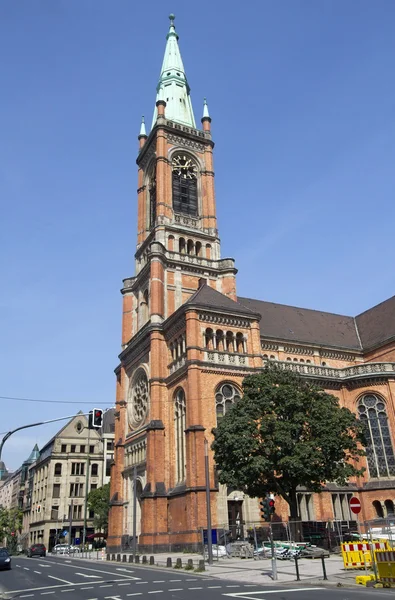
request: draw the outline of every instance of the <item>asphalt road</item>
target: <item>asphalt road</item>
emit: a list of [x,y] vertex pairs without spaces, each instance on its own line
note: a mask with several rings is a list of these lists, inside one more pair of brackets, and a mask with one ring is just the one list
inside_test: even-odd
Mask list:
[[123,566],[119,563],[93,563],[65,557],[57,557],[37,558],[13,557],[13,567],[11,571],[0,571],[0,598],[6,600],[14,598],[40,600],[52,599],[73,600],[128,600],[159,597],[163,600],[220,600],[232,599],[239,600],[315,600],[358,600],[364,598],[371,600],[394,598],[394,590],[372,590],[364,588],[350,590],[328,589],[316,587],[290,586],[263,586],[217,579],[188,572],[138,566]]

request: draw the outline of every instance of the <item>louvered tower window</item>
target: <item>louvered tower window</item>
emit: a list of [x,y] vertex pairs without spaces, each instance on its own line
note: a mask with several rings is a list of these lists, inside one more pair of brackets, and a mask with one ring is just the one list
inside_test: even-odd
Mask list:
[[186,155],[178,154],[173,157],[172,164],[172,180],[173,206],[174,212],[181,213],[193,216],[197,216],[198,212],[197,183],[197,166],[193,160]]
[[150,208],[150,228],[151,228],[155,225],[156,217],[156,181],[152,180],[150,184],[149,190]]
[[366,394],[358,401],[358,410],[359,416],[364,425],[367,442],[366,453],[370,477],[374,478],[395,476],[395,458],[388,421],[385,404],[381,398],[373,394]]

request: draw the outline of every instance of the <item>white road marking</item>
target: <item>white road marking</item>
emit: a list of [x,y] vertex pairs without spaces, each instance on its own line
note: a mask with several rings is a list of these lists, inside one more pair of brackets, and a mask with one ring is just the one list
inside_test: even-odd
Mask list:
[[176,591],[182,591],[183,588],[169,588],[168,590],[169,592]]
[[124,583],[118,583],[118,586],[123,586],[130,585],[130,583],[128,582]]
[[131,594],[127,594],[127,596],[138,596],[143,594],[141,593],[129,593]]
[[117,596],[113,596],[105,597],[105,600],[120,600],[120,598],[118,594]]
[[149,582],[147,581],[138,581],[137,580],[136,585],[142,584],[146,584]]
[[195,578],[193,579],[186,579],[186,581],[197,581],[197,579]]
[[42,573],[38,571],[34,571],[34,573],[38,574],[42,574]]
[[148,594],[163,593],[163,590],[157,590],[153,591],[149,591],[147,592]]
[[121,571],[130,573],[135,571],[125,568],[116,568],[117,571]]
[[98,587],[104,588],[109,587],[113,587],[113,585],[111,584],[107,585],[101,585]]
[[67,580],[62,579],[54,576],[48,575],[48,577],[55,580],[60,581],[69,585],[73,584],[74,583]]
[[54,594],[56,592],[54,591],[51,591],[47,592],[42,592],[41,596],[42,595]]
[[216,585],[218,586],[207,586],[207,589],[219,589],[223,586]]
[[51,568],[51,566],[47,564],[43,564],[39,563],[39,566],[46,568]]
[[35,595],[33,594],[28,594],[19,596],[21,598],[31,597]]
[[60,591],[62,592],[70,592],[75,591],[75,588],[70,589],[62,590]]
[[243,600],[260,600],[256,598],[258,594],[262,596],[262,595],[266,596],[268,594],[288,593],[306,591],[315,591],[325,589],[323,588],[315,588],[312,587],[308,588],[298,588],[288,589],[274,590],[251,592],[246,593],[251,594],[247,596],[245,592],[231,593],[222,595],[235,598],[240,598]]
[[89,586],[91,587],[81,587],[81,591],[82,590],[94,589],[94,586]]
[[31,570],[29,568],[25,567],[23,567],[25,571],[26,570]]
[[191,590],[200,590],[204,588],[201,587],[191,587],[187,589]]
[[153,583],[163,583],[166,581],[164,580],[154,580]]
[[180,582],[183,580],[179,579],[171,579],[173,580],[169,580],[169,582]]
[[[127,579],[135,580],[139,580],[142,578],[137,577],[133,577],[133,576],[120,573],[116,574],[113,570],[112,572],[104,571],[101,569],[97,568],[97,569],[79,566],[80,569],[84,571],[91,571],[100,573],[101,578],[103,574],[107,574],[112,576],[116,575]],[[56,562],[52,561],[52,564],[59,565],[60,565],[67,568],[76,568],[75,564],[66,565],[66,564],[60,562]]]
[[238,588],[242,586],[238,585],[228,585],[225,587],[230,588]]
[[102,578],[101,576],[93,575],[77,572],[76,571],[75,575],[79,575],[86,578],[97,578],[101,579]]

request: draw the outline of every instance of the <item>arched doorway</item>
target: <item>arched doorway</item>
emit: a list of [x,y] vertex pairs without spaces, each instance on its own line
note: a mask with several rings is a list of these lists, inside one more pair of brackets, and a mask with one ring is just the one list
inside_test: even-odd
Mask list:
[[375,510],[377,519],[378,518],[384,518],[384,513],[383,508],[380,501],[376,500],[372,502],[372,504]]

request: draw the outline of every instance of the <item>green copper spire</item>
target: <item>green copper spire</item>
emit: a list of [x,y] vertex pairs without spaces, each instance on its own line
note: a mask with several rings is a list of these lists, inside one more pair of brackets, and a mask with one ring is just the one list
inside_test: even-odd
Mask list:
[[[186,76],[182,60],[178,43],[178,36],[175,29],[174,23],[175,15],[169,14],[170,26],[167,36],[167,42],[159,80],[157,87],[157,94],[156,101],[163,100],[166,102],[165,114],[166,118],[181,124],[195,128],[195,123],[190,94],[190,88]],[[157,109],[155,108],[153,120],[153,126],[155,125],[157,117]]]

